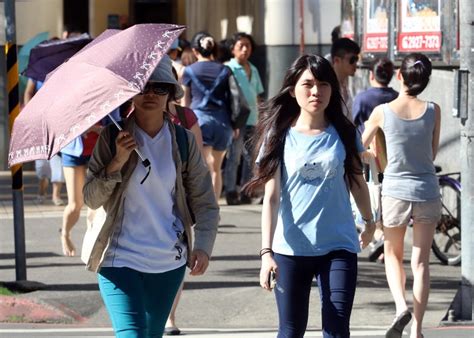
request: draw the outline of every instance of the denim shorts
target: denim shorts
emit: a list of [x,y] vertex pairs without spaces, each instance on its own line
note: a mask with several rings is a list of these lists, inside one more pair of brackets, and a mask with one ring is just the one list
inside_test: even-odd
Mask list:
[[78,157],[62,153],[62,163],[63,167],[73,167],[87,165],[89,161],[90,157],[91,156],[80,156]]
[[211,146],[215,150],[219,151],[223,151],[227,149],[230,145],[232,141],[233,130],[229,123],[223,119],[223,113],[219,112],[213,113],[207,112],[203,112],[196,110],[195,112],[198,117],[198,122],[202,132],[203,142],[204,146]]
[[432,200],[420,202],[407,201],[387,196],[382,196],[382,209],[383,227],[396,227],[409,225],[408,224],[411,218],[414,223],[433,224],[437,223],[441,216],[441,201],[439,198]]

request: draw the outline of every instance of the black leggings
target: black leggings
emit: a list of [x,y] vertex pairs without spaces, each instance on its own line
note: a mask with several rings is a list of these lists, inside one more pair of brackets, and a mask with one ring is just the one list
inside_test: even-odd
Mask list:
[[323,337],[327,338],[331,337],[344,338],[350,336],[349,323],[355,292],[357,276],[357,255],[344,250],[337,250],[323,256],[308,257],[304,256],[290,256],[275,254],[275,260],[278,266],[278,277],[275,292],[279,316],[279,327],[278,338],[298,338],[303,337],[307,326],[310,291],[313,277],[316,276],[319,288],[322,310],[322,323]]

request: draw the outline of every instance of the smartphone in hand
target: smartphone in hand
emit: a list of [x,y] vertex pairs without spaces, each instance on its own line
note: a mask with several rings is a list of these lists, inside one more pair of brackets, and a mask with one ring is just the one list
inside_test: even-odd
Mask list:
[[267,281],[270,288],[271,291],[275,286],[276,285],[276,281],[275,272],[272,270],[271,270],[268,275],[268,279]]

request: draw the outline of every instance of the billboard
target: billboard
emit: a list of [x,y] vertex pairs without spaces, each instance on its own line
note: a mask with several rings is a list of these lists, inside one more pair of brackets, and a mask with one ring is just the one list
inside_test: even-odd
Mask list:
[[341,36],[347,38],[354,39],[354,32],[355,12],[354,14],[355,5],[354,0],[342,0],[342,15],[341,32]]
[[400,18],[398,40],[398,52],[440,52],[442,43],[441,38],[441,19],[440,14],[441,4],[441,0],[401,0],[400,13]]
[[365,52],[387,52],[388,36],[388,31],[389,5],[388,0],[364,0],[364,16],[363,43],[362,50]]

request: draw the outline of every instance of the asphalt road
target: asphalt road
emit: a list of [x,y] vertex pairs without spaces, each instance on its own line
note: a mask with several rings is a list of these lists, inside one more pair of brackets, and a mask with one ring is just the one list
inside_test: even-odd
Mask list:
[[[274,337],[278,323],[274,295],[261,289],[258,284],[260,237],[260,205],[232,206],[221,205],[221,223],[210,267],[207,273],[200,277],[186,276],[185,289],[177,313],[177,323],[187,337]],[[62,208],[51,204],[39,205],[34,202],[34,178],[26,177],[28,187],[25,193],[25,218],[27,261],[27,280],[43,283],[43,289],[21,295],[21,298],[45,304],[61,311],[63,316],[48,324],[16,323],[0,323],[0,337],[59,337],[80,336],[108,337],[113,336],[109,320],[98,292],[95,274],[85,271],[79,257],[62,257],[58,230],[61,223]],[[394,305],[386,282],[383,264],[368,262],[366,252],[360,253],[358,284],[351,321],[352,337],[383,337],[386,327],[391,324],[394,314]],[[461,276],[461,267],[442,266],[433,255],[430,262],[431,273],[431,295],[424,322],[426,338],[443,337],[474,337],[473,327],[448,329],[439,326],[455,295]],[[0,176],[0,281],[9,282],[15,281],[14,243],[11,201],[7,178]],[[312,291],[307,337],[321,337],[319,297],[316,284]],[[82,216],[73,233],[74,241],[79,249],[86,221]],[[407,245],[405,260],[408,281],[406,289],[411,290],[412,280],[409,264],[410,251]],[[407,244],[411,240],[409,228],[407,236]],[[408,293],[409,303],[413,297]]]

